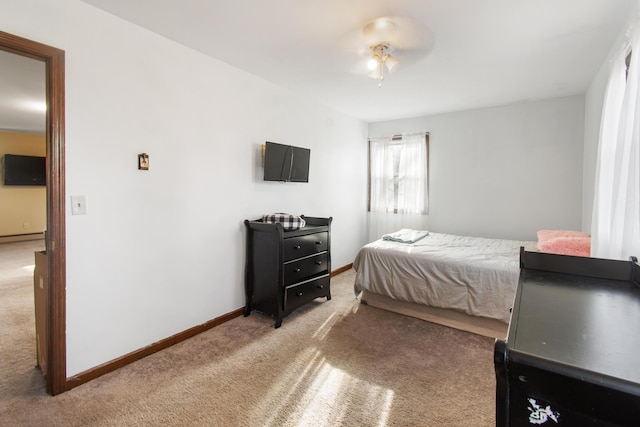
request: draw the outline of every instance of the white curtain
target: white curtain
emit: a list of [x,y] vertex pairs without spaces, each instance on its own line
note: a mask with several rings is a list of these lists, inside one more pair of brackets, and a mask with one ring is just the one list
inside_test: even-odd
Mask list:
[[633,34],[630,41],[631,59],[627,75],[625,60],[630,50],[621,51],[612,61],[609,80],[605,96],[601,123],[592,226],[592,239],[591,256],[601,258],[621,259],[625,260],[632,256],[640,256],[640,95],[640,33],[637,29]]
[[423,133],[412,135],[403,135],[401,139],[395,140],[391,137],[369,139],[370,188],[368,222],[368,241],[379,239],[382,235],[396,231],[402,228],[410,228],[420,230],[427,230],[428,210],[428,135]]

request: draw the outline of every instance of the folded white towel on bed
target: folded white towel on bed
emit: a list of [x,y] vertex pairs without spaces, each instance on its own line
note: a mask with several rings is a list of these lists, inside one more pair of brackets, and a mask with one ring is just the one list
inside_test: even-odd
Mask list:
[[393,233],[383,235],[382,239],[396,242],[407,243],[413,243],[425,237],[429,234],[428,231],[421,231],[409,229],[402,229],[398,231]]

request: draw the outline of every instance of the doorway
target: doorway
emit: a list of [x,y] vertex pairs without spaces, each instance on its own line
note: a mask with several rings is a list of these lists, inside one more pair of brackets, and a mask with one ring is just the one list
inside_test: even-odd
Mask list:
[[47,346],[46,351],[48,361],[45,374],[48,394],[54,395],[64,392],[67,386],[66,373],[66,292],[65,215],[64,130],[64,52],[65,51],[0,31],[0,50],[45,62],[46,96],[47,109],[46,122],[47,215],[47,234],[45,243],[47,252],[49,285],[48,304],[46,316],[47,334]]

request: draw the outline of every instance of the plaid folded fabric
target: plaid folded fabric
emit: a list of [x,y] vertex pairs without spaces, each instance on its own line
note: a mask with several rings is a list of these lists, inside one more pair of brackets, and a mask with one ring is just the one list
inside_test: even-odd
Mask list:
[[276,213],[272,214],[263,216],[263,222],[268,223],[280,223],[285,230],[296,230],[300,228],[305,226],[306,223],[305,220],[298,216],[293,215],[284,213]]

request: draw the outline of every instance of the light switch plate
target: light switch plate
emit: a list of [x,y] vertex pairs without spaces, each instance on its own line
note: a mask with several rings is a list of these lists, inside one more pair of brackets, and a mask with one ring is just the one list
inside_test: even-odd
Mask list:
[[83,195],[79,195],[77,196],[71,196],[71,201],[72,215],[87,215],[87,210],[86,197]]

